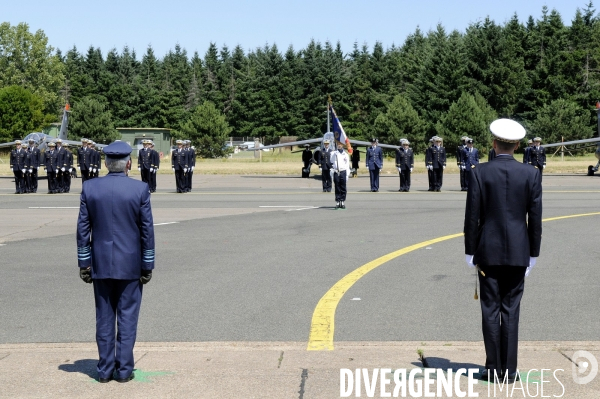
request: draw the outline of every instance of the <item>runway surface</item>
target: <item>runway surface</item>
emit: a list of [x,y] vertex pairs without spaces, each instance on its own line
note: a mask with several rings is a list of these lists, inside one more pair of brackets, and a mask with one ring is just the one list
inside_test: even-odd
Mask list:
[[[145,287],[137,341],[151,342],[244,341],[287,341],[308,342],[313,313],[322,296],[347,274],[380,257],[421,242],[462,232],[466,192],[459,192],[458,175],[445,175],[442,193],[426,192],[426,175],[414,175],[411,193],[398,193],[398,176],[382,176],[380,193],[370,193],[368,176],[350,179],[347,210],[334,210],[334,193],[323,193],[318,179],[303,179],[293,176],[211,176],[195,174],[192,194],[174,194],[174,176],[159,175],[158,192],[152,195],[156,240],[157,263],[152,282]],[[11,177],[0,178],[0,344],[36,342],[93,342],[95,320],[92,288],[78,278],[75,233],[81,183],[76,178],[70,194],[46,195],[41,180],[39,194],[15,195]],[[340,299],[335,314],[335,341],[481,341],[479,303],[473,299],[475,274],[465,263],[462,236],[424,247],[389,260],[358,279]],[[600,214],[544,222],[542,248],[538,264],[526,281],[521,313],[520,340],[578,341],[597,340],[600,323],[597,313],[600,294],[597,266],[600,250],[596,228],[600,221]],[[600,212],[600,181],[599,177],[547,175],[543,179],[544,218]]]

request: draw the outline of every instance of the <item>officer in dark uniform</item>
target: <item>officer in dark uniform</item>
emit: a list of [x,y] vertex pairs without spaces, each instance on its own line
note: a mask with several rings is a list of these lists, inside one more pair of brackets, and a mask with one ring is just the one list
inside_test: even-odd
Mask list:
[[524,280],[535,264],[540,252],[542,229],[542,191],[540,170],[528,167],[514,159],[514,153],[525,134],[525,129],[517,122],[507,119],[498,119],[489,126],[494,138],[493,145],[497,155],[494,161],[478,165],[472,169],[467,197],[464,227],[466,263],[471,267],[477,267],[481,291],[482,328],[486,355],[485,370],[480,379],[493,380],[495,374],[511,383],[517,378],[518,330],[521,298],[523,294]]
[[57,184],[57,193],[63,193],[65,184],[66,168],[66,152],[62,145],[62,140],[57,138],[56,142],[57,164],[58,167],[57,172],[57,176],[56,180]]
[[142,140],[143,147],[138,152],[138,170],[140,171],[141,177],[142,182],[149,183],[149,178],[151,166],[151,153],[149,149],[149,145],[148,140]]
[[409,147],[410,143],[407,139],[400,139],[401,148],[396,150],[396,166],[399,172],[400,178],[400,192],[409,192],[411,183],[411,173],[414,167],[414,155],[413,150]]
[[95,148],[95,144],[92,140],[88,140],[88,147],[90,151],[90,164],[91,168],[89,174],[89,178],[92,179],[97,177],[98,176],[97,172],[99,167],[99,162],[100,160],[98,152]]
[[309,178],[310,172],[311,164],[313,160],[313,154],[308,144],[306,144],[305,147],[304,151],[302,153],[303,168],[302,169],[302,178]]
[[461,192],[462,191],[466,191],[465,175],[465,171],[462,164],[463,150],[466,146],[466,140],[469,138],[466,136],[462,136],[460,140],[460,144],[457,146],[456,157],[457,166],[459,167],[460,175]]
[[33,139],[29,139],[29,146],[27,150],[29,156],[29,160],[28,167],[26,175],[26,183],[28,192],[33,193],[37,193],[38,183],[38,171],[40,166],[41,158],[41,153],[39,149],[35,146],[35,142]]
[[56,143],[52,142],[48,144],[49,149],[45,153],[45,168],[47,176],[48,182],[48,193],[51,194],[58,193],[57,181],[58,161],[58,154],[56,150]]
[[176,143],[178,148],[174,150],[171,157],[172,165],[172,169],[175,173],[177,193],[185,193],[185,175],[188,171],[188,163],[187,165],[188,158],[186,153],[183,148],[183,140],[177,140]]
[[433,191],[440,192],[442,187],[443,179],[443,171],[446,166],[446,154],[445,149],[442,145],[442,140],[439,136],[434,136],[433,140],[435,144],[431,147],[430,154],[430,161],[429,165],[432,172],[433,187]]
[[95,163],[96,165],[94,171],[95,177],[99,177],[100,172],[102,167],[102,157],[101,159],[102,150],[100,146],[96,143],[94,141],[93,145],[97,148],[95,148]]
[[488,154],[488,162],[494,160],[496,156],[496,154],[494,148],[490,149],[490,150]]
[[14,176],[15,184],[16,189],[15,194],[22,194],[27,192],[25,182],[25,176],[27,164],[27,151],[21,148],[21,141],[16,139],[15,144],[15,149],[11,150],[10,161],[10,167],[13,172]]
[[70,193],[71,179],[71,174],[73,170],[73,154],[69,147],[68,143],[63,144],[64,156],[66,167],[65,165],[66,170],[63,175],[63,190],[62,192],[66,193]]
[[79,170],[81,174],[82,183],[88,180],[89,178],[90,162],[90,158],[91,152],[88,147],[88,140],[82,137],[81,141],[82,145],[77,151],[77,162]]
[[546,156],[545,149],[540,146],[541,142],[541,138],[536,136],[533,140],[533,145],[529,151],[529,164],[540,170],[540,175],[542,175],[546,165]]
[[324,140],[324,148],[321,155],[321,162],[322,182],[323,192],[331,192],[332,188],[332,175],[331,158],[332,150],[330,147],[330,140]]
[[185,146],[188,156],[188,165],[189,167],[187,175],[187,192],[191,192],[192,188],[192,183],[193,173],[195,166],[196,158],[196,154],[195,150],[191,145],[191,140],[185,140]]
[[477,149],[473,147],[473,140],[467,137],[466,141],[466,145],[461,155],[461,169],[464,170],[465,178],[465,187],[460,190],[463,191],[468,191],[469,183],[471,176],[472,169],[476,167],[479,163],[479,154]]
[[160,156],[158,152],[154,148],[154,143],[150,140],[151,162],[151,172],[149,178],[149,182],[150,192],[153,193],[156,191],[156,174],[160,166]]
[[357,175],[359,167],[360,161],[360,151],[359,151],[357,146],[355,145],[352,147],[353,151],[350,157],[351,157],[351,165],[352,163],[351,172],[351,177],[355,178]]
[[383,167],[383,153],[381,148],[377,146],[378,141],[377,138],[372,138],[371,141],[372,146],[367,148],[366,155],[366,167],[369,171],[370,177],[371,192],[378,192],[379,188],[379,176],[380,172]]
[[432,137],[429,141],[430,146],[426,149],[425,154],[425,163],[428,174],[428,187],[429,185],[428,191],[434,191],[433,176],[433,171],[431,166],[431,162],[432,156],[431,150],[433,146],[433,139]]
[[523,161],[524,165],[529,163],[531,146],[532,148],[533,146],[533,140],[529,139],[531,140],[528,140],[528,145],[525,147],[523,155]]
[[[127,382],[134,378],[134,361],[133,350],[136,338],[138,319],[142,296],[142,285],[150,281],[155,260],[155,247],[152,212],[148,184],[127,177],[131,165],[130,155],[132,148],[124,141],[117,141],[104,148],[109,175],[84,182],[80,199],[80,209],[77,226],[78,265],[80,269],[80,277],[87,283],[93,282],[96,312],[96,339],[99,355],[97,367],[99,382],[109,382],[112,378],[119,382]],[[116,321],[119,331],[114,331]]]

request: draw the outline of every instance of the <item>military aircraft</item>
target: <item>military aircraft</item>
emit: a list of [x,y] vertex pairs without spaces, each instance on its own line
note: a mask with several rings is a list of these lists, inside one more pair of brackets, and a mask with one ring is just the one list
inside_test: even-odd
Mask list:
[[[23,145],[27,146],[30,139],[34,140],[35,145],[37,145],[40,151],[44,151],[47,147],[49,143],[60,139],[64,143],[74,146],[80,146],[81,142],[67,139],[68,123],[68,114],[70,110],[69,104],[67,103],[64,109],[59,134],[56,138],[40,132],[34,132],[27,135],[21,140]],[[0,144],[0,148],[7,147],[15,146],[15,141]],[[100,147],[104,147],[104,145],[99,145]]]
[[[272,148],[291,147],[296,146],[301,147],[305,147],[308,145],[311,150],[314,148],[312,163],[318,163],[321,158],[320,152],[324,150],[324,144],[327,139],[330,144],[330,148],[334,149],[336,148],[335,139],[335,134],[331,130],[331,125],[330,121],[331,115],[331,107],[328,107],[327,132],[321,137],[304,140],[289,142],[259,147],[262,150],[268,150]],[[369,142],[349,139],[348,142],[353,146],[369,147],[373,144]],[[377,145],[382,148],[391,149],[395,150],[401,147],[395,145],[378,143]],[[302,149],[294,152],[300,152],[304,150]],[[252,150],[250,147],[248,150]],[[258,150],[254,148],[255,151]]]
[[[596,102],[596,109],[598,117],[598,137],[587,139],[578,140],[540,145],[544,148],[561,147],[562,152],[578,151],[596,147],[595,156],[598,161],[596,165],[589,165],[587,173],[588,176],[593,176],[600,168],[600,102]],[[575,146],[575,147],[567,149],[566,146]]]

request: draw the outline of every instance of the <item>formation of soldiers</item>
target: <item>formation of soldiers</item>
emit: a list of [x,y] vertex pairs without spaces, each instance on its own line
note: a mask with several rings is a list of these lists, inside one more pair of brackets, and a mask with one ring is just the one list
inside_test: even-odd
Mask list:
[[96,144],[91,140],[83,138],[81,140],[81,147],[77,151],[77,166],[81,175],[82,183],[88,180],[98,177],[102,165],[101,156],[101,152],[95,148]]
[[142,142],[143,148],[139,150],[138,157],[138,169],[140,172],[142,181],[148,183],[150,191],[153,194],[156,190],[156,174],[160,166],[160,155],[154,148],[154,143],[150,140],[143,140]]
[[468,187],[470,179],[470,174],[472,170],[479,162],[480,158],[478,150],[473,147],[473,139],[466,136],[461,137],[461,144],[457,148],[457,162],[460,172],[460,177],[461,191],[468,191]]
[[177,140],[176,142],[177,148],[172,153],[171,159],[172,169],[175,173],[177,193],[184,193],[191,192],[192,188],[192,184],[193,172],[195,167],[196,155],[194,147],[191,146],[191,140]]

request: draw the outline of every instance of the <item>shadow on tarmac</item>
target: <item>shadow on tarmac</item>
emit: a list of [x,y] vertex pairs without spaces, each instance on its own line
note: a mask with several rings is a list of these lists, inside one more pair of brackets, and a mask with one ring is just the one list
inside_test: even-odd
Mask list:
[[84,374],[93,379],[97,379],[97,367],[98,359],[83,359],[81,360],[76,360],[71,364],[62,364],[58,366],[59,370],[71,373],[80,373]]

